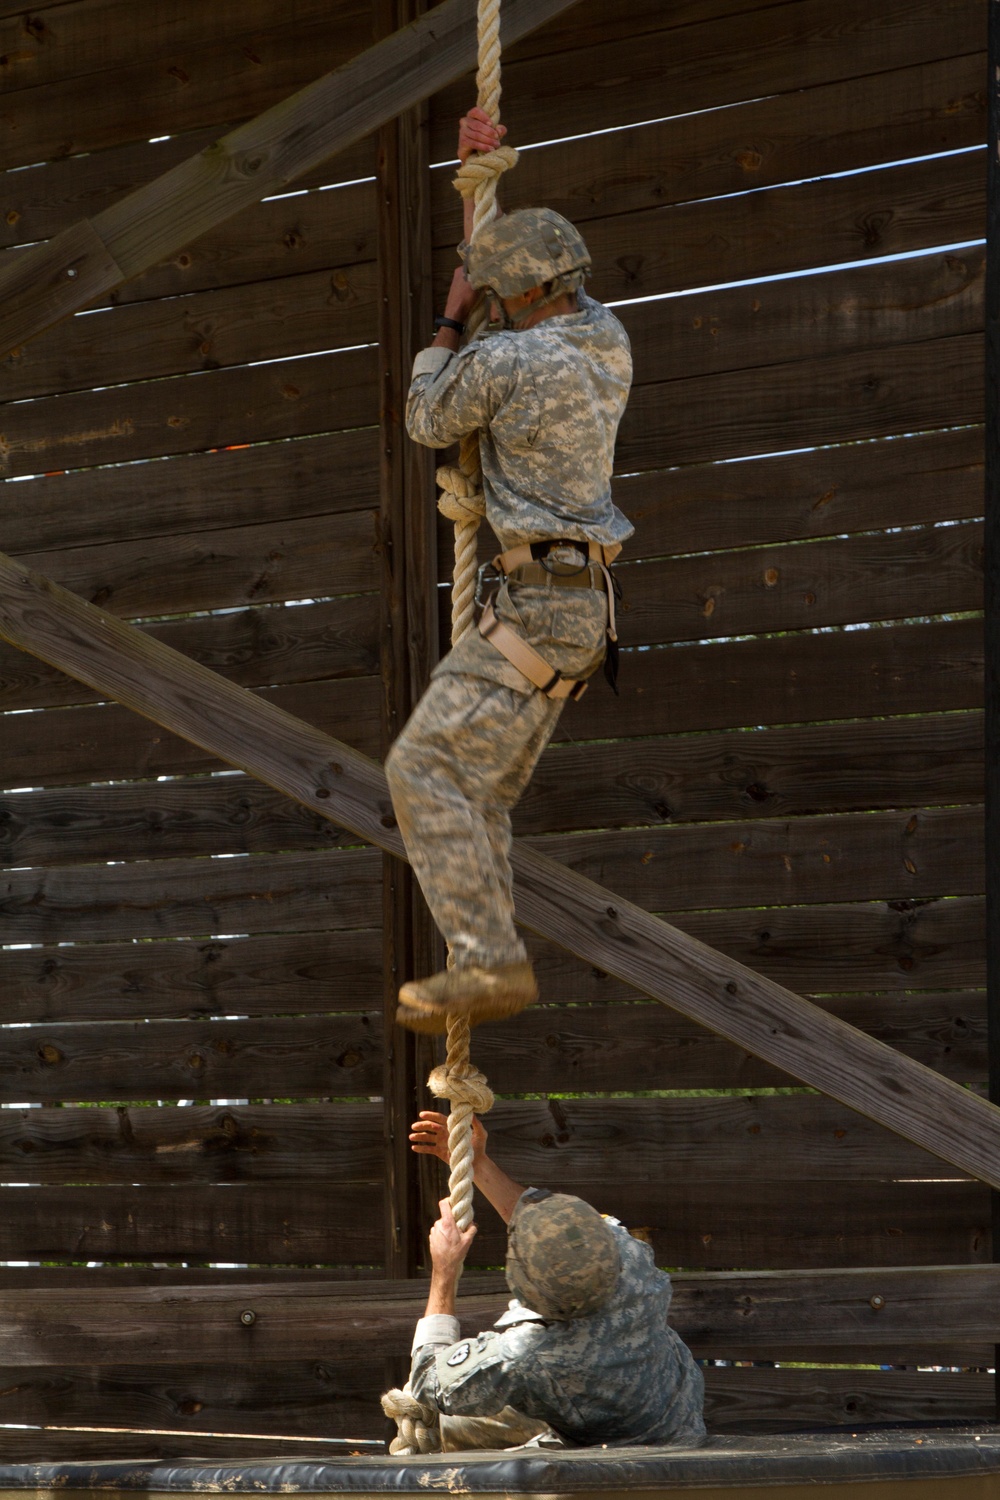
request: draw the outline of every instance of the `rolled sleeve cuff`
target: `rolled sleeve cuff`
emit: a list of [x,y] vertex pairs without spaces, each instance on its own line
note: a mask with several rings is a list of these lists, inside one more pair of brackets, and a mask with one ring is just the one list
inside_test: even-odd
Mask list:
[[453,357],[452,351],[441,347],[429,347],[417,353],[413,366],[411,379],[428,374],[437,375]]
[[458,1341],[462,1334],[459,1320],[455,1315],[441,1314],[432,1314],[421,1318],[416,1325],[411,1351],[411,1356],[426,1345],[447,1346]]

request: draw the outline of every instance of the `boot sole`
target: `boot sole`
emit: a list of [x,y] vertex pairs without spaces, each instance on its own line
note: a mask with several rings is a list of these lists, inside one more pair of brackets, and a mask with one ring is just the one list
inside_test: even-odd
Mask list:
[[449,1013],[465,1016],[470,1026],[507,1019],[519,1013],[532,1004],[535,997],[521,996],[492,997],[450,1007],[450,1011],[437,1007],[425,1007],[405,1002],[410,999],[401,991],[396,1016],[397,1023],[409,1030],[430,1035],[442,1035],[447,1033],[447,1018]]

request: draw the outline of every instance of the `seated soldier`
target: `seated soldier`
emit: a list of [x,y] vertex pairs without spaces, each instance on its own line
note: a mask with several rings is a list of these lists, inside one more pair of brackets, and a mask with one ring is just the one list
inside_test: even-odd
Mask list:
[[[427,1307],[414,1335],[410,1388],[415,1397],[440,1412],[443,1450],[520,1446],[641,1445],[698,1446],[705,1438],[702,1374],[686,1346],[666,1322],[672,1289],[668,1275],[656,1269],[650,1247],[632,1238],[616,1220],[604,1218],[579,1198],[518,1185],[486,1155],[486,1131],[475,1121],[474,1181],[508,1226],[506,1281],[515,1298],[493,1330],[462,1340],[455,1310],[456,1283],[476,1230],[459,1231],[446,1199],[430,1235],[432,1271]],[[410,1129],[414,1151],[448,1160],[446,1116],[427,1110]]]

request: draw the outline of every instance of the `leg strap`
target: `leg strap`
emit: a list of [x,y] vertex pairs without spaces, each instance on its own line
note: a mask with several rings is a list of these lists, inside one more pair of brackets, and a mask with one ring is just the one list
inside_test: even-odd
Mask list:
[[550,698],[578,700],[587,689],[587,680],[566,678],[556,669],[552,668],[532,646],[497,618],[491,598],[484,607],[479,625],[480,634],[486,639],[531,682]]
[[[532,646],[497,618],[491,598],[484,606],[479,625],[480,634],[541,691],[552,699],[581,698],[587,687],[587,680],[566,678],[556,669],[552,668]],[[556,539],[517,546],[493,558],[493,566],[504,578],[516,569],[530,563],[543,561],[548,552],[558,546],[571,546],[580,551],[586,550],[589,564],[596,563],[603,573],[608,604],[608,634],[610,652],[617,641],[616,620],[616,590],[608,567],[622,550],[619,544],[606,546],[593,541],[571,539]]]

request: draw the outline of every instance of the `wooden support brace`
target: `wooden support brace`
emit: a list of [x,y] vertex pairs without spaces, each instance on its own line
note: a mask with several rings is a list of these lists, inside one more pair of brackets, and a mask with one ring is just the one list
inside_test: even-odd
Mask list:
[[[431,12],[237,129],[88,221],[80,222],[45,244],[3,257],[9,263],[0,275],[0,357],[173,254],[246,207],[290,183],[476,66],[476,0],[443,0]],[[504,0],[502,40],[505,47],[569,8],[576,0]]]
[[[993,1187],[1000,1187],[1000,1109],[731,959],[519,842],[514,849],[517,914],[523,925],[689,1017]],[[0,636],[383,848],[405,859],[383,771],[375,762],[0,554]]]

